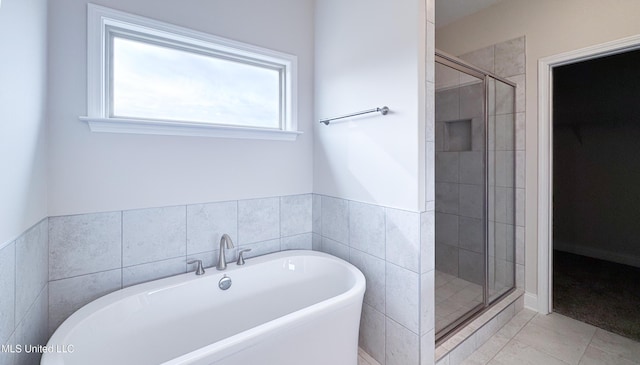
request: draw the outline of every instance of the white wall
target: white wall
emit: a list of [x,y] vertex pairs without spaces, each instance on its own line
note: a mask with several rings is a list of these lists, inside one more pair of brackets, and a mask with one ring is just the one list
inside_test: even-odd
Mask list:
[[47,215],[46,142],[46,125],[45,121],[46,99],[46,52],[47,4],[46,0],[3,0],[0,9],[0,108],[2,115],[0,127],[0,245],[14,238]]
[[527,292],[537,293],[537,156],[538,152],[537,127],[537,94],[537,63],[540,58],[594,45],[640,33],[640,24],[637,17],[640,12],[640,2],[633,0],[604,1],[596,0],[540,0],[536,1],[524,0],[505,0],[499,4],[437,30],[436,35],[436,47],[451,54],[461,54],[496,43],[524,35],[526,36],[526,166],[526,199],[525,226],[526,264],[525,287]]
[[[315,103],[314,192],[347,199],[410,210],[424,210],[424,169],[425,35],[425,1],[359,0],[323,0],[316,2]],[[319,119],[383,106],[388,106],[392,111],[385,117],[377,113],[343,122],[335,122],[328,126],[318,124]]]
[[91,133],[86,124],[77,118],[86,115],[86,0],[57,0],[50,3],[49,16],[49,106],[49,212],[50,216],[227,200],[305,193],[312,192],[312,160],[313,30],[313,0],[237,0],[233,1],[215,0],[174,1],[170,0],[99,0],[94,3],[221,36],[297,55],[299,68],[299,99],[298,126],[305,133],[295,142],[267,141]]

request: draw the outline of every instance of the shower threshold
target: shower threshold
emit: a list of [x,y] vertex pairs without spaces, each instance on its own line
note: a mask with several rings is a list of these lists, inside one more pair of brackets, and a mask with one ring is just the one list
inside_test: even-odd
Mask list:
[[512,289],[490,306],[461,324],[456,329],[446,336],[436,342],[435,357],[436,363],[440,360],[452,354],[455,358],[464,359],[485,343],[493,335],[497,332],[514,316],[524,308],[524,291],[521,289]]

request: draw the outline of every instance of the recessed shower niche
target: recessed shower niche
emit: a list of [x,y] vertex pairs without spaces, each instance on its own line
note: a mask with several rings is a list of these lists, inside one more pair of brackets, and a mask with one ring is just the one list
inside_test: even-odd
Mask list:
[[435,150],[436,272],[435,315],[436,339],[444,339],[476,314],[481,312],[514,288],[515,278],[514,248],[515,244],[514,222],[515,189],[514,158],[515,88],[514,84],[450,56],[436,54],[435,112],[436,124]]
[[472,119],[467,119],[463,120],[449,121],[444,122],[444,151],[450,152],[457,151],[471,151],[472,147],[472,132],[471,127],[472,123]]

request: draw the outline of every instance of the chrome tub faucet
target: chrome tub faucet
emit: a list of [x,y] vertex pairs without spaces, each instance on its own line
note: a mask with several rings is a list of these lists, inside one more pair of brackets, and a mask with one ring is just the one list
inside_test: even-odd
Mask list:
[[240,266],[245,264],[245,260],[243,255],[246,251],[247,252],[251,251],[251,249],[243,249],[238,252],[238,258],[236,262],[237,265]]
[[225,252],[225,248],[230,249],[235,248],[232,241],[228,234],[223,234],[220,240],[218,260],[216,266],[217,270],[225,270],[227,266]]
[[199,276],[204,274],[205,273],[205,269],[204,271],[202,260],[194,259],[195,260],[188,261],[187,264],[197,264],[197,268],[195,272],[195,274]]

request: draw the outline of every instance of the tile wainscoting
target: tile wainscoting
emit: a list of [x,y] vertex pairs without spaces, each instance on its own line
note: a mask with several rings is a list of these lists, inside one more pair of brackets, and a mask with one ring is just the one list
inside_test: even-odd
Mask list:
[[[189,259],[202,259],[206,268],[214,264],[221,235],[228,232],[236,247],[227,253],[227,260],[234,260],[238,249],[252,248],[245,256],[249,257],[290,249],[312,249],[329,253],[347,260],[359,268],[368,280],[363,307],[359,345],[383,365],[433,364],[434,338],[434,213],[407,211],[314,194],[288,196],[52,217],[45,219],[0,250],[0,293],[3,299],[0,314],[0,339],[2,344],[45,344],[48,338],[67,317],[84,305],[99,297],[128,286],[195,270],[195,265],[186,264]],[[26,356],[1,353],[0,364],[38,364],[39,355]]]
[[44,345],[48,339],[48,253],[48,219],[45,218],[26,231],[16,239],[10,242],[0,249],[0,344],[4,346],[4,350],[8,350],[8,346],[13,346],[14,350],[18,349],[18,345],[22,346],[23,352],[0,351],[0,365],[39,364],[40,354],[36,352],[26,353],[24,345]]
[[367,289],[364,299],[360,332],[360,347],[381,365],[403,365],[432,364],[434,347],[434,217],[433,212],[412,212],[314,194],[313,211],[313,247],[347,260],[363,272],[367,280]]
[[299,195],[143,209],[56,217],[49,217],[49,335],[53,332],[68,316],[87,303],[99,297],[119,289],[144,282],[196,270],[194,265],[188,265],[187,260],[201,259],[205,267],[212,267],[217,257],[220,237],[226,232],[232,239],[236,247],[227,252],[227,261],[234,260],[238,249],[252,249],[244,255],[250,257],[287,249],[312,249],[312,194]]

